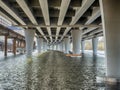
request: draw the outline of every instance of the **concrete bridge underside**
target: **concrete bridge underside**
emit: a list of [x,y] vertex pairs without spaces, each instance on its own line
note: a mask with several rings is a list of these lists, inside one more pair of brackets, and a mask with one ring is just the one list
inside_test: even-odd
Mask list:
[[107,75],[105,76],[112,78],[117,78],[117,81],[120,77],[120,29],[119,31],[120,25],[120,11],[118,10],[120,7],[120,1],[118,0],[8,0],[0,0],[0,15],[6,18],[12,22],[13,26],[19,26],[23,28],[25,32],[26,47],[26,51],[27,57],[31,57],[32,55],[34,41],[33,41],[35,36],[37,37],[38,45],[38,51],[39,53],[55,47],[58,47],[54,50],[58,50],[63,52],[68,53],[68,52],[70,48],[69,44],[72,42],[73,46],[73,51],[72,49],[73,54],[81,54],[80,50],[81,48],[83,54],[84,52],[84,41],[92,38],[93,54],[96,55],[97,51],[98,36],[104,36],[105,43],[105,47],[107,66]]

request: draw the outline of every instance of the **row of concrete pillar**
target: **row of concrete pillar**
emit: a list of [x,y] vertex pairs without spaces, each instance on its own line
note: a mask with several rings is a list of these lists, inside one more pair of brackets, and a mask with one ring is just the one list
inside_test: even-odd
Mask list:
[[[64,38],[64,40],[60,43],[49,46],[48,47],[47,42],[45,42],[44,43],[43,38],[38,37],[37,40],[37,47],[38,53],[42,53],[40,52],[45,51],[48,49],[52,50],[56,50],[61,51],[65,53],[69,53],[69,52],[71,49],[70,37]],[[80,54],[82,49],[82,53],[84,53],[85,43],[84,41],[81,41],[82,35],[81,30],[73,30],[72,33],[72,39],[73,37],[72,42],[73,40],[72,45],[73,43],[72,47],[73,45],[72,50],[73,54]],[[27,57],[30,57],[32,55],[33,47],[34,39],[35,31],[33,30],[25,30],[26,42],[26,49]],[[96,55],[97,51],[97,46],[98,40],[97,38],[93,38],[92,40],[93,46],[93,54]]]

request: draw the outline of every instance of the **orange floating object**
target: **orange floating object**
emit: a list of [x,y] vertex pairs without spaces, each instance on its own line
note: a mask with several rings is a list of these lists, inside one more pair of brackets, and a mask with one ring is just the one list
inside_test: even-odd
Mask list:
[[81,54],[66,54],[66,56],[81,56]]

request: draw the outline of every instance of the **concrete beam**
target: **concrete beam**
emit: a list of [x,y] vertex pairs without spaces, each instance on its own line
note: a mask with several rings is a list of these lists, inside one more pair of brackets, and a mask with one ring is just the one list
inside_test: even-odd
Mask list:
[[[48,1],[46,0],[39,0],[40,6],[43,14],[44,20],[46,25],[50,25],[49,13],[48,6]],[[47,27],[48,33],[50,35],[51,35],[51,31],[49,27]],[[52,42],[52,37],[50,37],[50,38]]]
[[53,28],[59,27],[64,28],[70,28],[68,29],[74,28],[85,27],[89,28],[90,27],[96,27],[101,28],[103,26],[101,25],[97,25],[93,24],[87,25],[78,24],[72,25],[31,25],[27,24],[29,25],[15,25],[13,26],[20,27],[29,27],[33,28],[38,27],[44,28],[48,27]]
[[86,38],[90,36],[94,36],[99,33],[104,33],[102,31],[104,30],[99,29],[94,31],[93,31],[89,34],[85,34],[81,37]]
[[94,27],[87,29],[86,31],[81,34],[84,35],[98,28],[95,27],[93,28]]
[[[62,25],[63,22],[67,11],[71,0],[62,0],[60,10],[60,12],[57,25]],[[60,27],[58,27],[56,33],[56,42],[58,38],[57,36],[58,36],[60,31]]]
[[98,29],[96,30],[91,32],[89,35],[94,35],[94,34],[102,32],[103,34],[103,30],[102,29]]
[[32,23],[36,25],[37,23],[31,11],[25,1],[26,0],[16,0],[16,1],[18,4],[22,9],[28,17]]
[[20,16],[17,15],[11,8],[12,7],[10,7],[5,3],[1,0],[0,1],[0,7],[2,8],[14,18],[20,23],[23,25],[27,25],[26,24],[20,17]]
[[8,20],[14,25],[19,25],[17,23],[5,14],[4,13],[0,11],[0,15]]
[[82,36],[82,40],[87,40],[91,39],[95,37],[99,37],[103,36],[103,33],[99,33],[95,35],[90,35],[83,38]]
[[[47,37],[53,36],[51,37],[56,37],[56,35],[43,35]],[[58,37],[60,37],[64,35],[58,35]],[[69,35],[64,36],[66,37],[69,37]],[[39,37],[42,37],[40,34]]]
[[94,21],[99,17],[100,17],[101,14],[100,9],[99,7],[98,7],[94,9],[93,12],[92,16],[91,16],[85,24],[85,25],[89,25],[90,24]]
[[[94,21],[101,15],[100,9],[101,8],[97,7],[95,8],[94,9],[92,15],[87,21],[85,24],[85,25],[89,25]],[[92,27],[94,28],[90,27],[90,29],[88,26],[88,31],[87,29],[84,33],[83,31],[83,35],[92,31],[93,30],[97,29],[97,27]],[[84,29],[86,27],[83,27],[79,29]]]

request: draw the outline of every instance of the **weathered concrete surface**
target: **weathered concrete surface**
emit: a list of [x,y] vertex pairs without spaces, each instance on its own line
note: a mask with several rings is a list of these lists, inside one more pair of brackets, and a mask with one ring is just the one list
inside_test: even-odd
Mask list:
[[120,44],[120,10],[117,9],[120,8],[120,1],[116,0],[112,1],[114,0],[99,0],[101,8],[102,20],[103,27],[105,46],[106,52],[107,68],[107,75],[108,77],[117,78],[119,79],[120,77],[120,69],[117,68],[120,68],[120,46],[119,48]]

